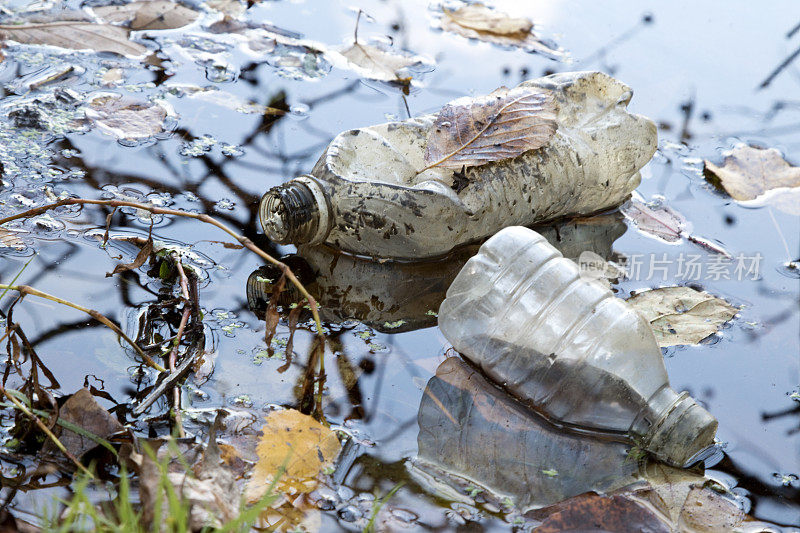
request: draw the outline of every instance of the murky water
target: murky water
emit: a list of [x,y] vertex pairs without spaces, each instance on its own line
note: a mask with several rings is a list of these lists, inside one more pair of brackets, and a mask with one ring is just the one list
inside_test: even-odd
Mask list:
[[[742,307],[740,315],[724,330],[697,346],[666,349],[665,360],[674,389],[687,390],[719,419],[718,438],[724,442],[724,456],[708,473],[731,484],[748,501],[753,517],[786,525],[800,525],[800,483],[785,476],[800,473],[800,404],[790,396],[800,388],[800,283],[783,265],[800,254],[800,218],[769,208],[744,208],[714,189],[703,179],[701,159],[721,160],[723,152],[741,141],[780,149],[791,162],[800,163],[800,101],[795,97],[800,83],[800,63],[788,67],[763,90],[758,85],[798,44],[799,35],[785,37],[796,22],[792,2],[704,4],[679,2],[646,6],[638,2],[495,2],[500,9],[530,17],[571,54],[572,64],[463,39],[431,28],[432,15],[424,2],[364,0],[357,5],[375,20],[360,22],[359,39],[382,38],[429,58],[436,69],[419,73],[406,101],[412,114],[433,112],[453,97],[487,93],[499,86],[557,71],[600,68],[635,88],[631,109],[659,122],[659,151],[643,172],[642,196],[661,195],[692,222],[693,233],[718,242],[733,255],[762,256],[757,279],[725,279],[708,270],[708,253],[690,242],[671,246],[624,227],[614,235],[613,253],[642,261],[639,275],[614,285],[620,296],[651,287],[690,283]],[[54,84],[28,93],[19,79],[51,66],[76,65],[85,70],[62,83],[79,93],[108,90],[140,99],[160,97],[174,109],[173,131],[131,147],[97,131],[64,127],[65,135],[23,135],[3,118],[3,181],[0,193],[3,215],[46,202],[44,187],[88,197],[130,196],[218,216],[276,256],[296,251],[265,242],[256,224],[257,202],[264,190],[310,169],[323,148],[338,131],[407,116],[401,91],[305,55],[254,54],[229,40],[202,32],[208,18],[181,30],[151,33],[160,48],[161,66],[150,67],[109,55],[89,55],[28,46],[7,48],[0,70],[7,105],[30,97],[52,98]],[[356,528],[362,494],[385,494],[399,482],[406,482],[392,500],[398,527],[451,529],[470,515],[484,528],[503,527],[503,517],[479,502],[442,499],[409,475],[406,462],[417,453],[417,416],[424,388],[449,349],[432,316],[457,264],[408,268],[335,265],[317,256],[317,268],[338,273],[319,283],[326,287],[325,313],[340,323],[331,326],[334,350],[326,353],[327,383],[324,413],[355,436],[335,477],[341,486],[330,496],[341,510],[323,512],[323,528]],[[289,331],[280,325],[272,356],[264,342],[264,321],[247,308],[246,280],[261,264],[254,255],[221,246],[224,234],[190,221],[156,217],[152,228],[157,239],[192,245],[194,266],[203,273],[200,294],[213,373],[204,384],[190,378],[185,403],[197,420],[188,429],[201,432],[219,405],[257,415],[269,404],[297,406],[296,384],[302,379],[311,341],[308,323],[296,334],[290,365],[281,350]],[[104,274],[137,254],[134,246],[114,241],[106,248],[100,247],[107,209],[85,209],[21,223],[26,249],[2,252],[0,279],[7,283],[36,250],[37,254],[19,281],[101,311],[133,334],[143,310],[157,299],[162,283],[141,269],[109,279]],[[134,360],[112,333],[75,311],[30,298],[14,308],[14,317],[59,383],[54,392],[68,394],[88,383],[109,393],[119,403],[129,402],[141,385]],[[349,2],[256,2],[246,16],[330,45],[351,43],[356,15]],[[290,110],[282,117],[247,114],[190,95],[196,86],[216,89],[239,99]],[[125,209],[113,217],[112,236],[146,235],[151,221]],[[36,513],[58,489],[18,493],[11,505],[17,513]],[[698,253],[705,268],[699,277],[679,275],[678,261]],[[122,68],[124,81],[113,87],[101,86],[104,73]],[[67,125],[70,111],[62,105],[55,114]],[[135,429],[147,433],[146,418]],[[343,322],[347,314],[364,319]],[[163,402],[150,415],[165,412]],[[359,288],[360,279],[375,285]]]

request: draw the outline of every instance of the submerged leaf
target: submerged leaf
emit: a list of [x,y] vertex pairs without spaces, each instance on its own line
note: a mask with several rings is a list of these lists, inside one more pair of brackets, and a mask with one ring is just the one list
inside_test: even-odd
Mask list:
[[167,111],[162,105],[149,102],[137,102],[115,95],[105,95],[94,98],[85,112],[85,116],[100,130],[119,139],[142,139],[150,137],[164,131],[163,122],[167,115]]
[[93,8],[94,13],[105,22],[128,25],[132,30],[158,30],[180,28],[198,19],[199,13],[182,5],[170,0],[149,0],[147,1],[139,1],[117,5],[102,6]]
[[454,169],[476,166],[517,156],[529,150],[540,148],[548,143],[556,130],[556,105],[551,92],[532,87],[520,87],[510,90],[504,87],[484,97],[459,99],[446,105],[439,113],[428,135],[424,157],[426,168],[439,167]]
[[19,236],[17,232],[8,230],[8,229],[0,227],[0,249],[5,248],[13,248],[19,250],[25,249],[25,244]]
[[411,78],[397,73],[402,69],[418,63],[419,59],[412,56],[403,55],[395,52],[387,51],[372,45],[354,43],[339,52],[347,61],[350,68],[366,78],[389,82],[397,82],[403,84],[408,84]]
[[[124,430],[122,424],[104,408],[98,404],[88,389],[82,388],[71,396],[59,409],[59,419],[82,430],[86,433],[105,439],[118,432]],[[78,458],[90,450],[98,446],[97,442],[88,436],[65,428],[60,431],[59,439],[68,451]],[[49,440],[45,447],[51,451],[55,451],[55,447]]]
[[739,310],[721,299],[704,292],[683,286],[654,289],[638,293],[627,300],[650,324],[660,347],[666,347],[676,345],[696,344],[717,331],[720,326],[733,318]]
[[553,57],[560,57],[564,56],[563,50],[543,42],[537,35],[532,32],[533,24],[529,19],[512,17],[504,13],[495,10],[480,3],[475,3],[462,6],[456,9],[443,8],[443,13],[440,21],[442,29],[470,38],[478,39],[487,42],[507,46],[514,46]]
[[263,435],[258,445],[257,452],[259,458],[247,488],[249,500],[258,499],[263,495],[276,476],[279,476],[278,484],[282,492],[304,493],[313,490],[316,485],[315,477],[332,464],[340,449],[340,443],[334,432],[309,416],[292,409],[270,412],[262,429]]
[[63,21],[59,22],[35,23],[16,25],[0,25],[0,40],[10,40],[23,44],[40,44],[78,50],[92,50],[102,52],[111,52],[131,56],[141,56],[148,52],[147,48],[140,44],[129,41],[129,30],[125,28],[108,24],[100,24],[84,21]]

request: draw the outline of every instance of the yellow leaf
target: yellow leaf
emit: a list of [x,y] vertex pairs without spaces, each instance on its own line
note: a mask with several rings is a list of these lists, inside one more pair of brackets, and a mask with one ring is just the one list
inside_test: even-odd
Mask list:
[[753,200],[773,189],[800,187],[800,167],[795,167],[789,164],[776,149],[762,149],[742,144],[736,147],[726,155],[722,166],[718,166],[706,160],[705,165],[706,170],[711,173],[711,181],[721,186],[734,200],[741,201]]
[[260,498],[264,494],[276,475],[285,467],[277,485],[278,490],[282,492],[300,493],[309,492],[316,487],[316,478],[323,470],[331,466],[340,449],[340,443],[334,432],[324,426],[309,416],[292,409],[270,412],[262,429],[263,435],[257,447],[258,460],[247,488],[248,499],[252,500]]

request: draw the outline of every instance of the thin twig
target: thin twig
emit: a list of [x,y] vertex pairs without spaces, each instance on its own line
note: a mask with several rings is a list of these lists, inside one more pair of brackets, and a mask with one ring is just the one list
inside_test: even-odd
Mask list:
[[103,205],[113,207],[130,207],[147,211],[154,214],[170,215],[196,219],[215,226],[231,236],[248,249],[270,263],[280,268],[285,275],[307,300],[316,325],[318,336],[324,339],[322,324],[319,315],[316,301],[292,272],[287,265],[268,254],[259,248],[248,238],[237,233],[221,222],[205,214],[189,212],[159,207],[135,202],[119,200],[98,200],[78,198],[69,198],[31,209],[0,219],[0,225],[19,219],[28,218],[62,206],[73,205]]
[[66,448],[47,426],[21,402],[7,391],[4,387],[0,386],[0,389],[6,398],[8,398],[18,409],[35,422],[40,429],[47,435],[63,454],[67,457],[81,470],[91,478],[95,476],[70,452]]
[[[169,368],[171,373],[176,372],[176,366],[177,356],[180,344],[182,338],[191,313],[188,286],[188,280],[180,258],[177,254],[173,253],[172,256],[179,274],[180,280],[181,293],[184,301],[184,308],[178,330],[169,357]],[[180,410],[181,400],[180,388],[176,385],[173,389],[173,405],[175,421],[181,438],[185,437],[185,432],[182,423],[182,416]]]
[[131,339],[114,323],[96,310],[90,309],[47,293],[38,290],[32,287],[25,285],[12,285],[0,284],[0,289],[5,289],[18,292],[21,296],[30,295],[40,297],[75,309],[83,312],[105,325],[121,337],[134,348],[137,353],[144,361],[147,364],[160,372],[165,372],[164,368],[153,360]]

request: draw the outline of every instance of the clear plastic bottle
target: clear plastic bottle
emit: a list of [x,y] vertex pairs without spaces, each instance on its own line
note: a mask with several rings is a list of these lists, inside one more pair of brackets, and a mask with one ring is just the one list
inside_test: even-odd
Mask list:
[[506,227],[482,245],[478,254],[468,261],[449,288],[439,311],[439,327],[453,347],[482,369],[494,381],[516,397],[560,425],[628,436],[658,459],[682,467],[694,459],[697,454],[712,445],[718,421],[685,393],[679,394],[670,387],[662,356],[649,325],[636,311],[596,281],[581,277],[577,264],[565,258],[538,233],[523,227]]
[[344,131],[331,142],[309,175],[298,177],[268,191],[261,200],[260,217],[266,236],[281,244],[325,243],[350,253],[381,258],[412,260],[442,256],[459,245],[478,241],[509,225],[531,225],[563,217],[593,214],[621,204],[640,182],[639,169],[649,161],[657,146],[656,128],[651,120],[628,112],[627,106],[633,94],[628,86],[600,72],[572,72],[526,81],[520,85],[552,91],[557,107],[557,131],[546,146],[509,159],[470,168],[457,175],[452,170],[436,167],[423,171],[426,140],[436,115],[426,115],[409,120]]
[[429,380],[421,400],[418,415],[418,456],[413,465],[434,480],[446,483],[451,474],[489,488],[494,493],[512,497],[517,505],[524,509],[549,505],[589,491],[607,491],[633,483],[643,463],[630,456],[630,443],[560,430],[545,419],[527,409],[488,381],[470,365],[456,357],[449,357],[437,368],[436,375]]

